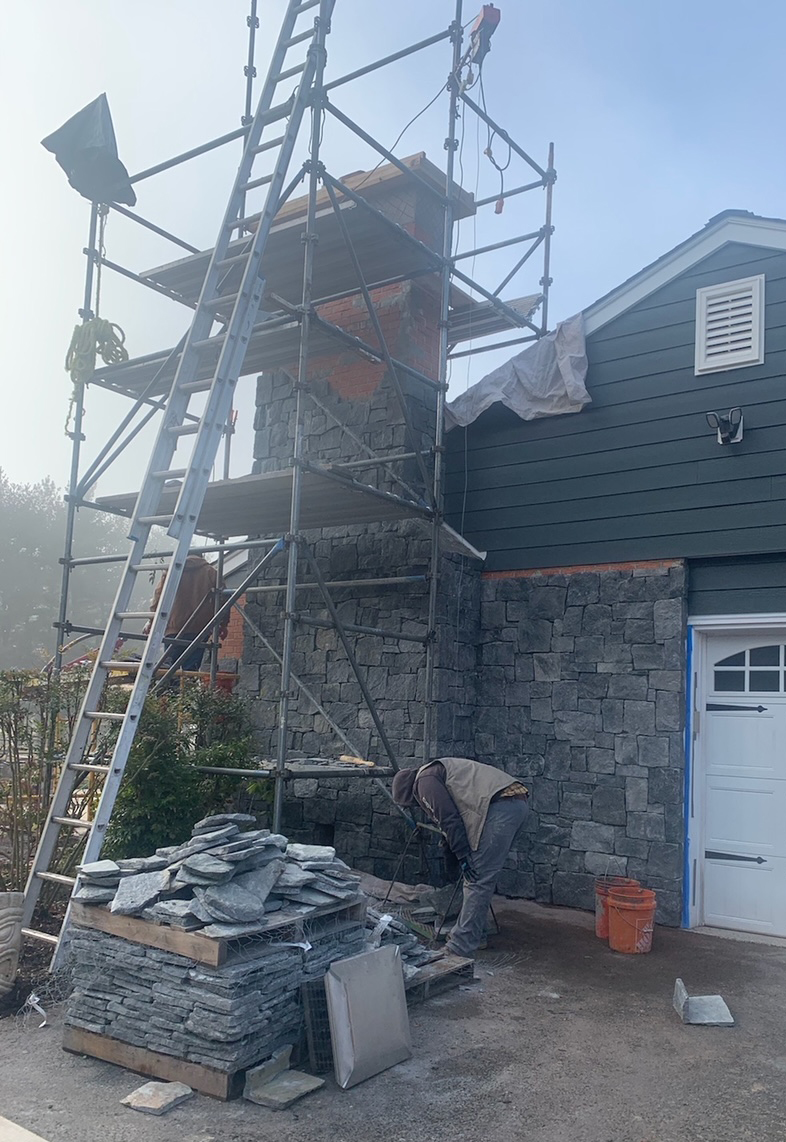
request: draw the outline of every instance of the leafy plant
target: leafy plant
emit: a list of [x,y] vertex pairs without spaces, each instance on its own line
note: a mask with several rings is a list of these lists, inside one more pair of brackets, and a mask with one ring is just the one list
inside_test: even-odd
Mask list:
[[[58,776],[62,751],[69,738],[86,683],[86,671],[74,670],[63,674],[59,679],[29,671],[0,671],[0,858],[0,889],[22,891],[48,810],[52,791]],[[81,847],[79,836],[70,836],[59,845],[51,870],[68,874],[73,870]],[[71,810],[81,817],[88,805],[91,789],[87,786],[75,793]]]
[[246,769],[253,766],[251,730],[245,705],[235,695],[195,682],[180,694],[174,693],[147,699],[112,816],[102,853],[110,857],[148,855],[161,846],[180,843],[189,837],[193,823],[204,815],[241,807],[244,788],[243,777],[201,773],[199,766]]

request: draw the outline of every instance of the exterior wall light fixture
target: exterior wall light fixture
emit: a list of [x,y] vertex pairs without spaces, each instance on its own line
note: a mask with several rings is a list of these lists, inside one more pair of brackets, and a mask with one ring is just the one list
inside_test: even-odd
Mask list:
[[737,443],[743,440],[743,413],[739,406],[731,409],[726,413],[710,412],[706,413],[706,419],[709,427],[717,433],[717,443],[724,445]]

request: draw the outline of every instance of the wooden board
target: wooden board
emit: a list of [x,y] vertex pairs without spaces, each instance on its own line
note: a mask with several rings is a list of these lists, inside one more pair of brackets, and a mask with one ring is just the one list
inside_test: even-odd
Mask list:
[[84,905],[74,900],[71,906],[70,918],[73,923],[81,927],[98,930],[130,941],[174,953],[215,968],[225,962],[227,951],[227,941],[214,939],[190,932],[181,931],[169,926],[154,924],[136,917],[116,914],[97,906]]
[[200,1092],[225,1101],[241,1094],[244,1083],[245,1070],[228,1074],[206,1066],[178,1059],[79,1028],[67,1026],[64,1030],[63,1047],[66,1051],[86,1055],[109,1062],[148,1077],[166,1081],[181,1082]]
[[474,961],[447,953],[444,958],[418,969],[417,975],[411,978],[405,985],[407,1001],[410,1005],[420,1002],[472,980],[474,976]]
[[245,947],[249,938],[267,938],[271,933],[294,927],[300,936],[304,926],[314,919],[339,914],[348,919],[363,919],[366,906],[362,899],[355,897],[345,901],[313,909],[307,914],[294,918],[290,916],[275,920],[276,913],[270,913],[271,919],[263,932],[233,939],[213,938],[194,932],[185,932],[166,925],[159,925],[136,917],[119,915],[99,906],[83,905],[76,901],[71,904],[70,920],[80,927],[98,930],[136,943],[164,950],[213,967],[223,966],[235,943],[242,941]]

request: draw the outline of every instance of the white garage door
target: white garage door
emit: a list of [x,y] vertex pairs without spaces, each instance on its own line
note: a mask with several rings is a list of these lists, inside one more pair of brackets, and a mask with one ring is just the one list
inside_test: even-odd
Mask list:
[[704,708],[699,738],[704,777],[703,816],[703,922],[708,925],[781,936],[786,934],[786,633],[718,635],[709,639]]

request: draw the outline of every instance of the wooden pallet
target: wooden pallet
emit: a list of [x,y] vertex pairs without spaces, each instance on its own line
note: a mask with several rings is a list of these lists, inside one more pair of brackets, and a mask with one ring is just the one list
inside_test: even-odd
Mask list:
[[229,1073],[129,1044],[113,1038],[67,1025],[64,1030],[63,1047],[66,1051],[103,1060],[148,1077],[166,1081],[181,1082],[205,1094],[225,1101],[239,1096],[242,1092],[245,1080],[245,1069]]
[[413,1005],[446,991],[457,987],[464,983],[471,982],[474,977],[474,961],[448,953],[443,958],[423,966],[405,985],[407,1001],[409,1005]]
[[362,898],[355,897],[348,901],[316,908],[304,915],[294,918],[290,916],[276,919],[276,913],[271,913],[269,921],[262,932],[233,939],[207,937],[198,931],[188,932],[135,917],[113,913],[103,907],[72,902],[70,916],[71,922],[80,927],[102,931],[132,942],[174,953],[211,967],[221,967],[239,947],[247,947],[250,939],[266,940],[270,935],[285,929],[294,929],[293,940],[303,939],[307,925],[314,919],[335,915],[348,920],[362,920],[365,915],[366,904]]

